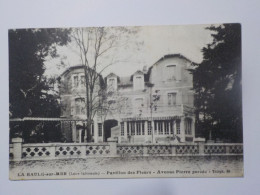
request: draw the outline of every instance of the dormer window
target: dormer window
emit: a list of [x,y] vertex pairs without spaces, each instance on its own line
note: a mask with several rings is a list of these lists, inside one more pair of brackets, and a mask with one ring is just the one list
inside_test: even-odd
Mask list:
[[107,81],[108,90],[111,91],[117,90],[117,78],[115,77],[111,77],[113,78],[108,78]]
[[144,76],[142,75],[137,75],[135,76],[134,77],[134,90],[143,90],[144,88]]
[[114,86],[115,82],[115,80],[116,79],[112,78],[108,80],[108,85],[110,86]]

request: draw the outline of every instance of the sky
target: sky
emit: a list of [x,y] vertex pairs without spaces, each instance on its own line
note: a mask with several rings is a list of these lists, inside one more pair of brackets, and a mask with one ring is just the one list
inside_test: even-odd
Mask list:
[[[201,50],[204,46],[212,41],[211,32],[204,28],[210,25],[187,25],[183,26],[179,25],[180,26],[146,26],[134,27],[138,29],[136,34],[128,36],[127,41],[127,46],[122,46],[110,51],[106,57],[99,61],[103,64],[107,64],[111,61],[112,55],[115,62],[103,71],[101,75],[105,76],[112,72],[120,76],[129,76],[138,70],[142,70],[144,66],[150,67],[158,60],[165,55],[170,54],[177,54],[179,53],[196,63],[200,63],[203,58]],[[78,49],[73,41],[68,46],[58,47],[58,51],[59,57],[54,59],[48,58],[45,63],[46,70],[44,75],[51,76],[59,76],[64,70],[70,66],[73,66],[81,64]],[[125,43],[127,37],[121,36],[120,41]],[[61,59],[65,65],[61,67]]]

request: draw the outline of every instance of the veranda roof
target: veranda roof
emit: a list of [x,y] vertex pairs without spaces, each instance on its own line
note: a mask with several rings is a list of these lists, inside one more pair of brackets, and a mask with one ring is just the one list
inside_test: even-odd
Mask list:
[[8,120],[11,122],[27,121],[86,121],[82,119],[77,119],[61,118],[51,118],[35,117],[26,117],[22,118],[12,118]]

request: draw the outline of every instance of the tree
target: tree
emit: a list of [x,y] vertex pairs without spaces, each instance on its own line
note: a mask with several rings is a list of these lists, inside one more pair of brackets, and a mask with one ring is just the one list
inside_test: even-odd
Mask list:
[[59,116],[59,110],[56,99],[52,95],[48,93],[49,88],[47,78],[43,75],[45,70],[44,63],[46,56],[57,57],[57,53],[56,46],[62,46],[67,44],[70,40],[69,34],[71,30],[65,29],[19,29],[17,30],[9,30],[9,87],[10,117],[15,118],[15,117],[36,116],[43,116],[48,117]]
[[195,65],[196,66],[193,72],[195,95],[195,103],[197,119],[196,128],[200,133],[210,139],[215,138],[237,142],[242,142],[242,97],[241,74],[241,28],[240,24],[224,24],[217,26],[213,26],[206,28],[212,32],[213,41],[202,49],[203,55],[203,60],[201,64]]
[[[56,93],[51,89],[53,84],[51,79],[47,79],[44,75],[45,68],[44,63],[48,56],[57,57],[57,53],[56,46],[62,46],[67,44],[70,40],[69,34],[71,30],[67,29],[17,29],[13,30],[9,30],[9,110],[10,118],[37,117],[60,117],[60,108]],[[29,140],[32,132],[40,132],[41,130],[45,130],[49,128],[47,124],[43,125],[39,122],[25,122],[21,124],[10,123],[10,137],[22,132],[26,142]],[[45,134],[45,138],[41,137],[42,133],[34,133],[37,135],[37,139],[44,139],[42,141],[53,139],[50,135],[47,139]],[[44,126],[46,129],[39,129]]]
[[[97,112],[100,108],[100,94],[104,94],[104,92],[97,92],[107,90],[100,85],[103,79],[101,75],[103,71],[112,65],[120,61],[114,57],[117,52],[117,48],[127,46],[127,39],[129,35],[137,33],[134,27],[131,31],[130,28],[118,27],[94,27],[92,28],[78,28],[73,30],[72,37],[76,44],[79,50],[79,55],[82,65],[85,65],[84,72],[85,76],[86,100],[86,105],[87,127],[86,125],[87,133],[87,142],[91,142],[92,138],[91,131],[91,126],[93,119]],[[124,36],[124,40],[122,39]]]

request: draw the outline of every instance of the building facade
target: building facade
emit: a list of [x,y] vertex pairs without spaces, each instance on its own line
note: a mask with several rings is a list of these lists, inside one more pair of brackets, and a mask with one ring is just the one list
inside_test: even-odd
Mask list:
[[[193,62],[178,53],[164,56],[151,66],[149,68],[145,67],[126,77],[120,77],[113,73],[104,78],[99,79],[105,83],[105,100],[103,100],[93,119],[91,133],[93,138],[93,142],[105,142],[111,139],[117,139],[119,143],[168,143],[193,142],[195,137],[195,127],[194,105],[193,78],[191,72]],[[60,77],[60,93],[62,109],[62,118],[71,119],[72,123],[68,125],[64,124],[64,135],[68,141],[79,142],[85,142],[87,134],[84,127],[86,122],[86,87],[84,87],[85,78],[84,77],[84,67],[80,66],[75,66],[65,71]],[[97,95],[101,88],[101,82],[97,82],[94,90]]]

